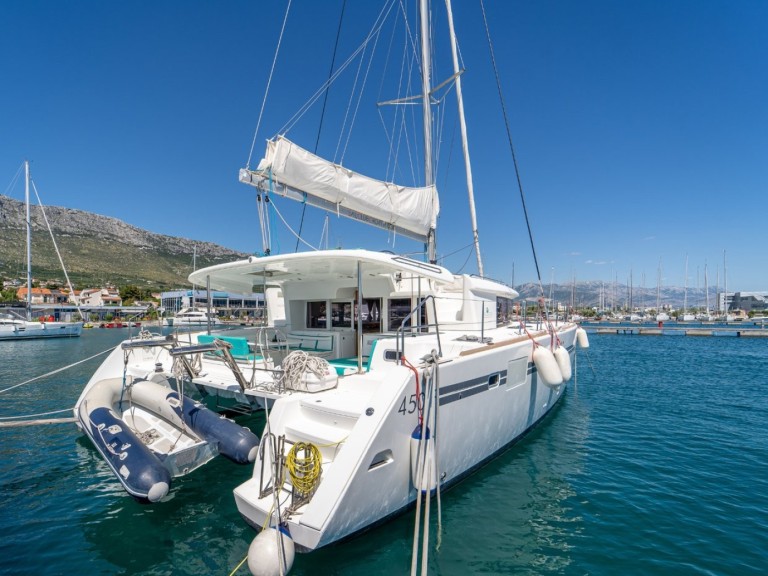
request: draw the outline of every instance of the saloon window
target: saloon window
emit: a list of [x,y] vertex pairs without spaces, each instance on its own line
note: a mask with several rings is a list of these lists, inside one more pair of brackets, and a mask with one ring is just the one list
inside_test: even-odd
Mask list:
[[335,328],[338,327],[352,327],[352,302],[331,302],[331,326]]
[[[396,331],[402,326],[408,327],[412,325],[413,318],[406,320],[413,308],[412,303],[410,298],[388,299],[388,329],[391,331]],[[426,311],[426,306],[422,306],[419,316],[419,322],[422,326],[426,326],[427,322]],[[421,329],[426,331],[426,328]]]
[[314,301],[312,302],[307,302],[307,322],[306,324],[307,328],[327,328],[326,311],[326,301]]
[[[379,332],[381,328],[381,299],[362,298],[362,312],[361,316],[363,332]],[[355,303],[355,311],[356,309],[355,322],[357,327],[357,303]]]

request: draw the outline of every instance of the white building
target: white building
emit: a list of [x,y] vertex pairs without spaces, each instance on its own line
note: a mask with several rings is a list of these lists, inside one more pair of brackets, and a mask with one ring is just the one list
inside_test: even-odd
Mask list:
[[[264,309],[265,303],[263,294],[239,294],[216,291],[211,291],[211,307],[220,313],[225,311],[228,315],[235,313],[253,315],[254,311]],[[208,298],[206,290],[196,290],[188,289],[171,291],[161,293],[160,300],[161,311],[167,315],[172,315],[181,309],[193,307],[204,309],[208,306]]]
[[111,288],[94,288],[82,290],[79,295],[79,302],[81,306],[122,306],[122,300],[117,289]]

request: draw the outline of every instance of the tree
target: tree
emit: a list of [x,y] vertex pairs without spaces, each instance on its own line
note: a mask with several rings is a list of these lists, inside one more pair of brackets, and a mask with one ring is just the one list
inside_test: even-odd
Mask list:
[[0,291],[0,301],[5,302],[12,302],[17,300],[17,290],[10,288],[6,289]]
[[147,289],[143,289],[135,285],[127,285],[120,288],[119,292],[124,304],[131,304],[138,300],[145,300],[151,298],[151,291]]

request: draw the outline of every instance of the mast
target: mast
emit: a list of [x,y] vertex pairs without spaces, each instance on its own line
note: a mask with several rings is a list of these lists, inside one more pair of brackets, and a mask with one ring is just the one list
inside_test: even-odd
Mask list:
[[705,297],[706,315],[709,316],[710,314],[709,304],[708,287],[708,276],[707,263],[705,259],[704,282]]
[[687,289],[688,267],[688,256],[686,253],[685,267],[684,290],[684,298],[683,315],[685,316],[687,309]]
[[715,287],[716,299],[716,314],[719,315],[720,313],[720,300],[718,295],[718,291],[720,287],[719,268],[719,266],[716,266],[716,283]]
[[445,0],[446,5],[448,22],[450,34],[454,73],[456,81],[456,91],[463,150],[468,196],[473,237],[479,276],[484,277],[483,267],[479,244],[476,213],[474,199],[472,171],[469,153],[467,131],[464,110],[461,78],[457,53],[456,38],[453,20],[451,4],[450,0]]
[[[420,20],[422,63],[422,94],[424,146],[424,174],[426,187],[433,187],[434,181],[432,158],[432,128],[430,102],[431,94],[431,65],[429,23],[429,0],[420,0]],[[436,263],[436,249],[435,228],[430,228],[427,241],[427,255],[430,263]]]
[[32,282],[31,259],[31,230],[30,207],[29,186],[30,188],[30,174],[29,161],[25,159],[25,193],[26,215],[26,232],[27,254],[27,320],[31,319],[32,295]]
[[[192,309],[196,308],[196,284],[193,282],[192,284],[193,288],[192,290],[191,305]],[[196,244],[193,247],[193,274],[196,270]]]
[[725,320],[727,323],[728,319],[729,308],[727,296],[728,296],[727,289],[727,280],[726,257],[726,252],[727,251],[723,250],[723,270],[724,292],[723,304],[724,310]]

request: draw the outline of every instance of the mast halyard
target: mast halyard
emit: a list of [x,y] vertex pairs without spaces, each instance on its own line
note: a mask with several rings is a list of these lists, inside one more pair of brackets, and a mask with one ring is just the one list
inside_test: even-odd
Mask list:
[[457,53],[457,45],[450,0],[446,0],[447,16],[451,42],[451,46],[458,108],[466,175],[472,231],[478,269],[478,273],[482,278],[484,274],[479,242],[474,197],[472,172],[469,152],[467,131],[464,110],[461,77]]
[[[434,185],[434,179],[432,159],[432,127],[430,101],[431,95],[431,66],[429,20],[429,0],[420,0],[420,20],[422,63],[422,93],[424,148],[424,167],[425,187],[430,188]],[[427,255],[429,263],[436,263],[436,247],[435,228],[431,227],[428,233],[427,244]]]

